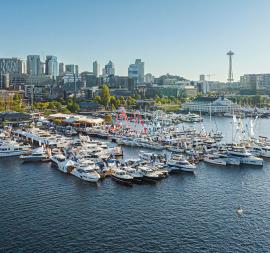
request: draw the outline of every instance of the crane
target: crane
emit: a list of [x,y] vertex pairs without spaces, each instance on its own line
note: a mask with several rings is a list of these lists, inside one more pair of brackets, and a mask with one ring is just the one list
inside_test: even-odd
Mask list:
[[215,76],[215,74],[208,74],[204,75],[207,76],[208,80],[209,82],[211,78],[211,77]]

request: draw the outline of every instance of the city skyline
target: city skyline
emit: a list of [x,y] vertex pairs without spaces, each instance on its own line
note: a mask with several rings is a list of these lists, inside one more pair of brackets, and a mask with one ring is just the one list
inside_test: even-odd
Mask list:
[[[151,73],[156,76],[168,73],[177,74],[192,80],[198,80],[200,74],[212,74],[211,80],[226,81],[228,74],[228,61],[226,53],[231,49],[235,54],[233,60],[233,72],[235,80],[239,80],[239,76],[245,73],[270,73],[270,53],[268,49],[270,42],[270,36],[265,32],[270,24],[270,18],[267,12],[270,6],[270,2],[261,0],[256,2],[243,0],[218,2],[209,0],[203,1],[178,1],[170,0],[167,5],[162,1],[145,1],[127,2],[120,0],[112,2],[86,1],[82,0],[74,2],[70,1],[49,1],[45,3],[29,0],[23,1],[13,0],[8,2],[2,2],[3,19],[8,20],[3,27],[3,35],[0,44],[0,51],[1,57],[21,57],[26,59],[26,55],[39,55],[43,63],[46,55],[54,55],[58,57],[58,61],[67,64],[78,64],[81,71],[92,71],[92,64],[96,59],[103,67],[110,59],[115,65],[117,75],[127,75],[129,65],[139,58],[145,62],[145,73]],[[9,13],[13,13],[12,18]]]

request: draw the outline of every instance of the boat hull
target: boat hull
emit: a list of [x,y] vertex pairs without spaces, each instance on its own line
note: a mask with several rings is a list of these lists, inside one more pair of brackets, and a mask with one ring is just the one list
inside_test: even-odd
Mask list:
[[132,186],[133,184],[133,179],[126,179],[120,178],[114,175],[111,175],[112,179],[116,182],[127,186]]

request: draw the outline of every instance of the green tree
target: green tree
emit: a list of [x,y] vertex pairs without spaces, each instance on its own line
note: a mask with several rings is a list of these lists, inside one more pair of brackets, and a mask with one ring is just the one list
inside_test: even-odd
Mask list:
[[101,94],[101,104],[105,106],[106,110],[107,109],[110,101],[110,91],[107,85],[103,85],[102,87]]
[[79,106],[75,101],[75,99],[73,99],[73,100],[68,102],[67,108],[70,112],[75,113],[79,111],[80,111],[80,107]]
[[121,105],[124,106],[126,106],[126,102],[124,97],[122,96],[120,96],[119,100]]
[[61,108],[60,112],[66,114],[70,114],[71,113],[70,110],[65,107]]
[[120,99],[117,99],[116,102],[116,108],[118,108],[121,104],[121,103]]
[[95,96],[94,101],[99,104],[101,104],[101,97],[99,96]]
[[111,114],[106,114],[104,118],[105,122],[107,123],[111,123],[112,122],[112,118]]
[[116,106],[116,97],[114,96],[110,96],[110,102],[111,108],[113,104],[115,108]]
[[129,96],[127,100],[127,104],[128,106],[135,105],[136,105],[136,100],[133,98]]

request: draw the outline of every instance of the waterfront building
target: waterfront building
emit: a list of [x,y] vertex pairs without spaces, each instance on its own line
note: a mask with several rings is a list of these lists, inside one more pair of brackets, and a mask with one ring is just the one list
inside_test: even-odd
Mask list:
[[134,80],[134,83],[138,85],[144,83],[144,62],[141,61],[141,59],[136,59],[135,62],[135,64],[130,64],[128,70],[128,77]]
[[109,61],[108,64],[106,64],[103,70],[103,75],[106,76],[115,75],[115,66],[113,62],[111,61]]
[[18,112],[1,112],[0,115],[0,124],[2,124],[4,122],[9,125],[14,125],[19,126],[21,124],[30,123],[32,118],[30,114]]
[[41,74],[42,72],[42,67],[41,67],[42,65],[40,60],[40,56],[38,55],[28,55],[27,58],[27,73],[30,75],[37,76]]
[[81,115],[73,114],[72,115],[68,114],[56,113],[57,114],[52,114],[48,116],[48,119],[53,121],[54,120],[56,119],[61,120],[62,124],[65,125],[81,126],[85,127],[90,126],[88,127],[96,126],[100,126],[104,124],[105,122],[105,120],[101,118],[93,118]]
[[46,56],[45,69],[45,74],[50,76],[54,79],[56,79],[56,76],[58,76],[58,66],[57,57],[55,56]]
[[94,61],[93,64],[93,73],[97,78],[100,74],[100,64],[96,61]]
[[189,102],[182,104],[182,109],[190,112],[207,113],[231,113],[239,111],[241,109],[240,106],[227,99],[222,96],[220,97],[199,97],[190,102]]
[[60,62],[59,65],[59,76],[63,76],[65,72],[65,66],[63,62]]

